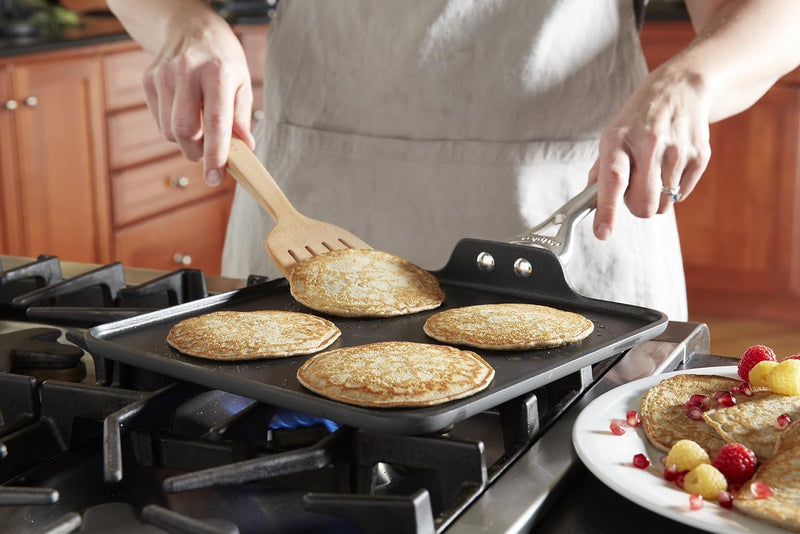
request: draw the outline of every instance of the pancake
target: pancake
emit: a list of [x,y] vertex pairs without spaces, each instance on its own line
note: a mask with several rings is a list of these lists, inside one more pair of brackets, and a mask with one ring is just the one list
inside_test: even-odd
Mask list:
[[548,348],[576,342],[586,338],[594,329],[593,323],[582,315],[545,306],[519,303],[502,303],[471,306],[450,309],[436,313],[427,320],[423,327],[427,335],[441,342],[454,345],[461,345],[492,350],[518,350]]
[[247,312],[219,311],[183,320],[172,327],[167,338],[169,344],[182,353],[203,358],[217,360],[245,360],[283,357],[316,353],[330,345],[341,335],[339,330],[331,321],[305,313],[273,310]]
[[436,405],[472,395],[486,388],[495,376],[491,366],[475,353],[441,345],[407,342],[381,342],[338,349],[319,354],[309,359],[297,372],[298,381],[306,388],[318,394],[337,401],[360,406],[376,408],[416,407]]
[[779,435],[775,445],[774,454],[784,449],[797,446],[800,446],[800,421],[794,420],[789,426],[779,433]]
[[703,414],[705,421],[726,441],[730,443],[739,442],[752,450],[761,462],[773,456],[779,436],[786,431],[777,427],[776,422],[779,415],[786,412],[793,421],[800,419],[800,396],[781,395],[768,390],[758,390],[751,397],[737,396],[737,405],[710,409]]
[[685,404],[693,394],[707,395],[710,400],[715,390],[729,390],[742,382],[736,379],[713,375],[680,374],[665,379],[648,390],[641,402],[640,414],[643,429],[650,442],[658,449],[667,452],[678,440],[687,439],[695,441],[712,457],[726,442],[703,420],[694,420],[687,417]]
[[410,314],[439,307],[446,297],[435,276],[403,258],[381,251],[370,249],[343,249],[324,253],[302,261],[294,269],[289,278],[291,293],[298,302],[312,309],[333,315],[347,317],[388,317]]
[[[735,509],[748,515],[779,526],[785,529],[800,532],[800,447],[795,446],[784,449],[761,465],[749,482],[742,487],[732,502]],[[749,487],[756,481],[766,482],[774,492],[772,496],[760,499],[756,499]]]

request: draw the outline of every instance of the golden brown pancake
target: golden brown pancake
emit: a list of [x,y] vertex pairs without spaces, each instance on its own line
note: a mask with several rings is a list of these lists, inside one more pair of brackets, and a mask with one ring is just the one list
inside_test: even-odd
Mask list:
[[710,403],[714,392],[718,390],[729,390],[742,382],[736,379],[713,375],[680,374],[665,379],[649,390],[642,399],[640,413],[643,428],[647,437],[656,448],[666,452],[680,439],[689,439],[695,441],[712,457],[726,442],[703,420],[693,420],[688,417],[685,404],[693,394],[707,395]]
[[713,408],[703,413],[704,420],[728,443],[741,443],[752,450],[761,462],[773,456],[779,436],[786,430],[778,428],[776,424],[778,416],[784,413],[788,414],[793,421],[800,419],[800,396],[781,395],[768,390],[754,391],[752,397],[737,396],[737,404],[733,406]]
[[500,303],[454,308],[436,313],[427,320],[423,327],[426,334],[444,343],[494,350],[516,350],[549,348],[579,341],[587,337],[594,329],[593,323],[582,315],[545,306],[519,303]]
[[172,327],[167,338],[169,344],[184,354],[215,360],[246,360],[262,358],[273,358],[314,353],[331,345],[340,335],[339,329],[331,322],[323,318],[303,313],[273,310],[244,312],[226,311],[215,312],[183,320]]
[[[785,529],[800,532],[800,447],[795,446],[784,449],[761,465],[749,482],[744,485],[737,494],[733,502],[734,508],[748,515],[779,526]],[[751,485],[759,481],[768,484],[774,493],[771,497],[756,499],[751,490]]]
[[294,269],[289,278],[292,294],[297,301],[315,310],[343,317],[386,317],[410,314],[439,307],[446,297],[435,276],[406,260],[388,253],[371,249],[343,249],[324,253],[302,261]]
[[381,342],[371,344],[337,349],[319,354],[311,358],[298,370],[297,378],[303,386],[323,396],[345,403],[375,408],[416,407],[436,405],[472,395],[486,388],[493,379],[494,369],[476,353],[442,345],[407,342]]

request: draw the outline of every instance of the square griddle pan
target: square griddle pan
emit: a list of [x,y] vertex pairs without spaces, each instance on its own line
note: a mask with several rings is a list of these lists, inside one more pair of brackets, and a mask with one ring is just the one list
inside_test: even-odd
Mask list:
[[[595,363],[616,355],[660,334],[667,326],[667,315],[651,309],[583,297],[572,290],[565,280],[559,260],[548,250],[493,241],[465,239],[457,244],[446,266],[435,273],[448,298],[440,309],[400,317],[372,319],[332,317],[309,309],[294,301],[285,278],[209,297],[123,320],[94,327],[86,332],[85,339],[90,350],[100,356],[215,389],[222,390],[281,407],[315,415],[357,428],[397,434],[422,434],[441,430],[456,422],[499,405]],[[326,350],[381,341],[406,341],[438,343],[423,332],[423,323],[435,312],[448,308],[500,302],[520,302],[546,305],[579,313],[594,321],[595,331],[583,341],[558,348],[507,352],[470,349],[480,354],[496,371],[493,381],[485,390],[473,396],[430,407],[385,409],[359,407],[327,399],[305,389],[296,379],[296,371],[310,356],[230,362],[217,362],[184,355],[169,346],[166,340],[170,328],[183,319],[220,310],[244,311],[274,309],[314,313],[332,320],[342,332],[341,338]]]

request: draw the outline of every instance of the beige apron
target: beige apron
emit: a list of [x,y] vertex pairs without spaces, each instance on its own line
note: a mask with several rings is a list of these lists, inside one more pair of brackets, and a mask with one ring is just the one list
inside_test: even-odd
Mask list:
[[[429,0],[411,3],[392,0],[281,1],[269,35],[265,80],[265,117],[256,129],[258,153],[293,203],[306,215],[342,226],[377,248],[403,256],[428,269],[442,268],[459,238],[470,237],[503,241],[539,222],[585,186],[601,130],[646,73],[630,0]],[[686,301],[681,256],[674,214],[636,220],[625,211],[613,237],[604,243],[593,238],[589,218],[578,229],[573,256],[566,268],[567,278],[579,294],[656,308],[676,320],[686,319]],[[264,250],[264,240],[272,224],[268,216],[240,187],[236,193],[222,261],[224,275],[243,277],[250,274],[280,275]]]

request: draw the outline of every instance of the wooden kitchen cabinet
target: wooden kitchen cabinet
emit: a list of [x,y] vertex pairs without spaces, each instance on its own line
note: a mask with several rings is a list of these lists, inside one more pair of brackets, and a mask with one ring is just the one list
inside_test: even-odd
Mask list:
[[106,156],[103,142],[102,79],[98,58],[55,54],[0,61],[0,126],[2,133],[0,145],[0,180],[2,187],[3,253],[30,256],[45,254],[57,255],[66,260],[105,262],[110,260],[110,213],[106,172]]
[[[795,71],[782,79],[749,110],[711,126],[711,161],[699,185],[686,201],[676,206],[684,260],[691,316],[773,320],[800,325],[800,71]],[[652,69],[692,40],[694,34],[689,22],[665,22],[647,21],[642,32],[642,43],[649,64]]]

